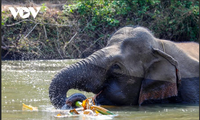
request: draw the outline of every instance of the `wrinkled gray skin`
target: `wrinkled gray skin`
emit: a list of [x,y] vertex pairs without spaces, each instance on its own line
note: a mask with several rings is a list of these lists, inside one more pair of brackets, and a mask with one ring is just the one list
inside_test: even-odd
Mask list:
[[199,44],[193,42],[177,43],[166,40],[155,38],[150,31],[142,27],[123,27],[113,34],[113,35],[109,40],[106,47],[97,51],[83,60],[63,69],[58,73],[56,74],[51,83],[49,89],[49,95],[51,103],[57,108],[63,107],[66,103],[66,94],[69,89],[77,89],[98,94],[101,90],[101,93],[97,96],[96,101],[97,104],[112,105],[140,105],[146,103],[199,103]]

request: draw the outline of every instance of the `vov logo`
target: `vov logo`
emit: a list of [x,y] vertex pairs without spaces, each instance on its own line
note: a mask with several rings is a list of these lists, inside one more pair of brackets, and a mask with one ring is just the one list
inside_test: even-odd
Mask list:
[[15,19],[18,14],[19,14],[21,18],[23,18],[24,19],[29,17],[31,12],[32,15],[34,19],[37,15],[41,7],[36,7],[37,12],[36,10],[35,12],[35,9],[32,7],[27,7],[29,8],[25,7],[17,7],[16,6],[17,10],[16,12],[15,8],[11,7],[9,7],[9,11],[10,9],[12,16],[13,14],[13,16]]

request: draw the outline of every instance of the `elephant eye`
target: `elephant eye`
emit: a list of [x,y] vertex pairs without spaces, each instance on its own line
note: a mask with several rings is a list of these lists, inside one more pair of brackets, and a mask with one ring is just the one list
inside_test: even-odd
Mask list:
[[117,64],[113,64],[115,65],[112,65],[111,69],[121,69],[121,67]]
[[116,63],[115,63],[109,68],[108,72],[107,72],[109,77],[115,77],[122,73],[122,68],[120,64]]

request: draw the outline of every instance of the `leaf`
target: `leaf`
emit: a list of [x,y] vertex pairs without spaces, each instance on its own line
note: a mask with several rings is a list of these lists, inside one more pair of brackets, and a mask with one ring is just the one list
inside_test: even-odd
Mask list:
[[71,9],[68,11],[71,13],[73,13],[73,10]]
[[169,24],[171,24],[175,21],[173,20],[171,20],[170,19]]

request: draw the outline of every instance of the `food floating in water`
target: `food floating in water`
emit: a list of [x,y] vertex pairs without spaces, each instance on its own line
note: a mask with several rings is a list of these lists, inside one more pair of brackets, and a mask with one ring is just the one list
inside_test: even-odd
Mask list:
[[23,107],[22,105],[22,110],[29,110],[34,111],[38,111],[38,108],[36,107],[30,106],[32,105],[27,105],[23,103],[22,102]]
[[[75,108],[73,108],[65,110],[59,109],[61,110],[56,110],[56,115],[53,116],[56,117],[60,118],[67,117],[82,117],[82,119],[112,119],[117,116],[110,111],[100,106],[95,105],[94,98],[95,97],[87,98],[81,102],[77,97],[82,96],[79,94],[74,94],[76,95],[72,95],[71,100],[75,106]],[[25,105],[27,104],[22,103],[22,110],[34,111],[38,111],[38,108],[30,105]],[[82,100],[81,98],[80,100]]]
[[87,99],[81,102],[80,101],[76,101],[75,103],[76,107],[79,107],[75,109],[75,108],[71,110],[65,110],[65,112],[63,111],[57,114],[55,117],[70,117],[79,116],[91,118],[98,118],[111,119],[116,116],[118,116],[114,114],[110,111],[100,106],[95,105],[94,99],[92,96],[91,98],[87,98]]

